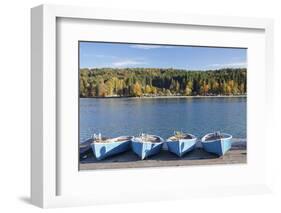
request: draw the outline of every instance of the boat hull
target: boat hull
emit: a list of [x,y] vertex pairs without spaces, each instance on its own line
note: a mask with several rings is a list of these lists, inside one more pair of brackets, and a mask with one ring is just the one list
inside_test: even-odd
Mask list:
[[141,143],[143,142],[133,141],[132,139],[131,145],[133,152],[141,158],[141,160],[145,160],[144,159],[149,157],[150,156],[155,155],[159,153],[162,147],[163,143],[164,142],[154,143],[147,142]]
[[93,152],[97,160],[102,160],[111,156],[113,156],[124,152],[129,150],[131,141],[129,140],[127,141],[118,142],[100,143],[92,143],[91,146]]
[[232,137],[233,136],[226,138],[205,142],[206,141],[202,141],[202,145],[204,150],[210,153],[213,153],[219,156],[223,156],[225,153],[231,149]]
[[181,157],[185,154],[192,151],[195,148],[196,144],[196,138],[192,138],[194,139],[184,139],[176,141],[167,141],[168,150],[173,153],[180,157]]

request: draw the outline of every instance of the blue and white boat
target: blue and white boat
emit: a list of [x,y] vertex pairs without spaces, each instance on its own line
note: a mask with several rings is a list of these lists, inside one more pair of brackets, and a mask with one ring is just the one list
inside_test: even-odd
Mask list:
[[144,134],[139,135],[141,136],[134,137],[132,138],[132,142],[131,144],[133,152],[136,154],[143,160],[148,157],[156,154],[159,153],[162,147],[164,141],[161,137],[154,135]]
[[179,132],[175,132],[175,134],[167,139],[166,143],[168,147],[168,150],[173,153],[180,157],[181,157],[186,153],[191,151],[195,149],[197,139],[194,135],[186,133]]
[[108,157],[119,154],[126,151],[130,149],[130,145],[132,137],[130,136],[122,136],[114,138],[109,138],[101,137],[101,134],[97,135],[99,136],[95,135],[94,134],[93,141],[91,144],[91,147],[94,154],[97,160],[102,160]]
[[202,145],[204,150],[208,152],[216,154],[220,156],[223,156],[227,151],[231,149],[232,137],[232,135],[224,133],[216,132],[214,133],[210,133],[205,135],[202,139]]

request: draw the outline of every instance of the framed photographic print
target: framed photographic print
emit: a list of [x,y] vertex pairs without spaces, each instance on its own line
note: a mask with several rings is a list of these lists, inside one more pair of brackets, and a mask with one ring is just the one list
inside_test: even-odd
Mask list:
[[131,168],[169,166],[200,165],[246,163],[247,153],[246,145],[247,61],[247,48],[234,47],[212,47],[173,45],[118,43],[107,42],[79,41],[79,126],[80,142],[79,140],[80,170],[95,169]]
[[270,191],[270,172],[268,168],[269,158],[264,151],[271,139],[272,114],[270,113],[273,101],[268,92],[272,86],[269,82],[273,78],[272,57],[272,20],[266,19],[202,16],[194,16],[183,14],[167,14],[132,11],[104,10],[89,8],[44,5],[32,9],[32,187],[31,191],[32,203],[42,207],[68,206],[77,205],[185,198],[197,196],[262,193]]

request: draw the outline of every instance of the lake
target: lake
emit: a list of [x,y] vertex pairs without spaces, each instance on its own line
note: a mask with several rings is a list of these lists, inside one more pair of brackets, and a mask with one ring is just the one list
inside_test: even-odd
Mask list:
[[104,136],[113,137],[124,135],[137,135],[141,133],[146,133],[158,135],[164,138],[167,138],[172,135],[174,131],[183,131],[193,134],[199,138],[210,132],[219,131],[232,134],[234,138],[246,138],[246,105],[247,99],[244,97],[205,97],[201,98],[80,98],[80,143],[84,141],[95,133],[100,133]]

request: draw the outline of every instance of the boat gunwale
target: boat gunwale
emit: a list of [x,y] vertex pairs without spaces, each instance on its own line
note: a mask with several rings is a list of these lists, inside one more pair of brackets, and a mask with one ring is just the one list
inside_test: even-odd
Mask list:
[[221,140],[219,141],[223,140],[227,140],[232,139],[233,136],[230,134],[225,133],[221,133],[221,135],[224,135],[228,137],[223,138],[210,140],[206,141],[207,136],[212,135],[210,134],[215,134],[213,133],[209,133],[205,135],[204,135],[201,140],[202,143],[208,143],[217,141]]
[[197,137],[194,135],[189,133],[185,133],[183,134],[189,135],[193,138],[187,139],[182,139],[174,140],[170,140],[171,137],[173,137],[173,136],[169,137],[166,141],[167,143],[178,142],[182,142],[180,141],[185,142],[193,140],[197,141]]
[[[121,143],[130,142],[132,140],[133,136],[117,136],[119,137],[111,138],[107,139],[107,142],[97,142],[94,140],[90,143],[92,144],[104,144],[117,143]],[[124,138],[122,137],[126,138],[130,138],[128,140],[120,141],[112,141],[115,139],[120,138]]]
[[132,143],[138,143],[153,144],[160,144],[165,142],[165,140],[161,137],[156,135],[152,135],[148,134],[149,136],[156,137],[160,139],[160,142],[156,142],[144,141],[133,141],[133,139],[138,138],[140,138],[140,136],[135,137],[134,135],[133,138],[131,140]]

